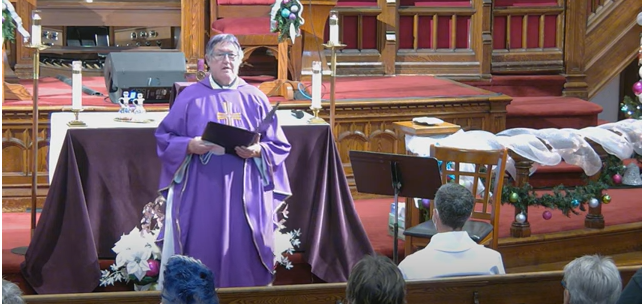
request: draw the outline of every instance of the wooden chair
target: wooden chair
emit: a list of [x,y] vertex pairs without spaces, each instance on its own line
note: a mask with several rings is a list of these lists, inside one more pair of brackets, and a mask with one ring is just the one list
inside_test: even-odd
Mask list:
[[263,83],[258,87],[269,96],[282,96],[289,100],[293,99],[297,83],[289,82],[288,77],[290,40],[278,41],[278,33],[270,32],[270,11],[274,0],[210,0],[211,36],[223,33],[236,35],[244,51],[243,63],[247,61],[254,51],[260,48],[265,48],[271,51],[277,59],[277,80]]
[[[490,247],[494,249],[498,248],[498,236],[499,214],[501,202],[501,193],[504,179],[507,156],[507,150],[470,150],[437,146],[432,145],[431,150],[431,156],[443,162],[440,164],[442,182],[445,183],[450,181],[459,183],[461,177],[472,177],[472,194],[478,193],[481,185],[485,187],[480,195],[475,195],[475,205],[473,213],[463,228],[473,240],[480,244],[484,244],[490,241]],[[406,256],[427,245],[431,237],[437,233],[436,229],[432,221],[425,221],[417,225],[410,223],[411,228],[404,230]],[[466,172],[461,166],[466,163],[474,166],[474,172]],[[407,208],[417,208],[412,204],[407,204]],[[430,204],[430,214],[435,204]],[[447,165],[452,162],[452,167]]]

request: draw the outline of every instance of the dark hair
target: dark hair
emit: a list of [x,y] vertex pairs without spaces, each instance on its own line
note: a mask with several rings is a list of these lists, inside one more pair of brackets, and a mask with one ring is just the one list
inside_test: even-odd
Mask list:
[[401,304],[405,303],[405,281],[401,272],[398,268],[389,258],[382,256],[371,256],[367,255],[352,268],[348,281],[346,289],[346,298],[350,304]]
[[471,215],[474,207],[475,201],[474,197],[468,189],[461,185],[456,183],[450,182],[441,186],[436,193],[435,198],[435,207],[439,213],[439,218],[443,224],[453,229],[458,229],[462,228]]
[[169,258],[164,274],[164,278],[162,296],[164,303],[181,304],[218,304],[218,298],[216,293],[213,273],[200,261],[190,257],[180,255],[176,255]]

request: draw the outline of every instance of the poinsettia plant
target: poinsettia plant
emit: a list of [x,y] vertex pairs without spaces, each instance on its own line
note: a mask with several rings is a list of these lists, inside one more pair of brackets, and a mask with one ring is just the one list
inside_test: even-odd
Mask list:
[[141,229],[135,227],[127,234],[122,235],[119,241],[117,241],[112,249],[116,254],[115,263],[111,265],[109,269],[101,271],[100,286],[114,285],[115,282],[134,282],[135,286],[147,286],[140,289],[153,289],[153,285],[157,282],[160,268],[161,250],[156,243],[157,237],[162,228],[162,224],[164,216],[161,210],[162,206],[155,203],[148,203],[143,210],[143,218],[141,221]]
[[304,24],[304,19],[302,18],[303,6],[299,0],[276,0],[272,7],[271,14],[271,32],[279,32],[279,41],[290,38],[293,44],[295,42],[295,38],[301,35],[300,27]]

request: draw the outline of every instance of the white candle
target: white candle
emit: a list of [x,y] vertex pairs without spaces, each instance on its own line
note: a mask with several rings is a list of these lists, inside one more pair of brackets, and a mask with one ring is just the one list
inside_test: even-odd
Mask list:
[[81,110],[82,108],[82,61],[73,61],[72,64],[72,110]]
[[338,16],[336,12],[332,12],[330,16],[329,23],[329,32],[330,30],[329,37],[329,41],[331,45],[338,45],[339,43],[339,31]]
[[32,23],[31,40],[31,44],[35,46],[37,46],[41,45],[42,30],[41,29],[41,18],[38,13],[34,13],[32,17]]
[[312,64],[312,103],[311,107],[319,109],[321,108],[322,85],[321,62],[319,61],[314,61]]

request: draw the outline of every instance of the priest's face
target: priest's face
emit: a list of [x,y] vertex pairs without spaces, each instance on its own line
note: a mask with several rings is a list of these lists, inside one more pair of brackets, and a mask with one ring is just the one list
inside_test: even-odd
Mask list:
[[210,68],[210,72],[215,81],[221,85],[229,85],[237,76],[242,58],[240,58],[240,51],[235,44],[227,42],[221,42],[215,46],[213,52],[208,58],[208,64]]

